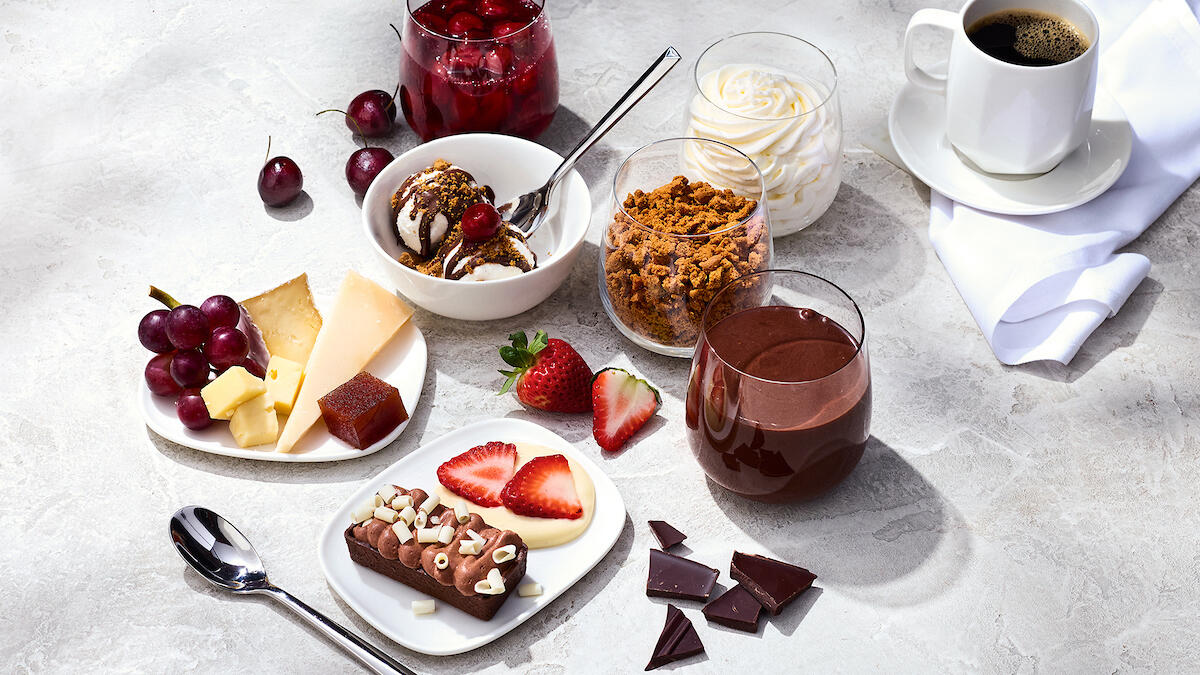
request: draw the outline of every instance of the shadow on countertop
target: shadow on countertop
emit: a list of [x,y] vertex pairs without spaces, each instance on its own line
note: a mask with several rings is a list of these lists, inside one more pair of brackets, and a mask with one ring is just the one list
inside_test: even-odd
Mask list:
[[1135,344],[1164,288],[1163,284],[1147,276],[1135,289],[1117,314],[1104,320],[1086,340],[1073,360],[1067,365],[1048,360],[1013,366],[1003,366],[1005,370],[1022,372],[1050,381],[1071,384],[1084,376],[1094,367],[1118,350],[1130,347]]
[[952,588],[972,554],[963,518],[924,477],[893,449],[873,435],[869,440],[861,463],[839,487],[814,501],[797,504],[764,504],[741,498],[706,478],[711,495],[730,520],[760,544],[768,555],[803,566],[819,576],[815,585],[886,606],[909,606],[925,602]]

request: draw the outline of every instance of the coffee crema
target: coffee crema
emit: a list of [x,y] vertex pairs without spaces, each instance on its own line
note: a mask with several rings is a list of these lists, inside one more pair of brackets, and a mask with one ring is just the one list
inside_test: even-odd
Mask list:
[[1051,13],[1026,9],[1012,9],[989,14],[971,24],[967,30],[967,36],[976,47],[993,58],[1012,64],[1026,66],[1050,66],[1068,62],[1082,55],[1090,47],[1090,41],[1080,29],[1066,19]]

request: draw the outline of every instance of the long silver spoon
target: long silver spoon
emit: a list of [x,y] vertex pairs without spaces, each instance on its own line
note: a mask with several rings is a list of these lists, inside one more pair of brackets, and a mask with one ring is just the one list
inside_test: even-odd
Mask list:
[[497,208],[502,216],[528,237],[540,226],[549,207],[551,194],[556,185],[565,177],[582,155],[598,141],[640,101],[682,58],[673,47],[668,47],[664,52],[567,155],[542,187],[518,197]]
[[200,506],[188,506],[178,510],[170,519],[171,540],[180,556],[202,576],[215,586],[239,594],[266,594],[289,608],[326,636],[357,658],[375,673],[415,675],[413,671],[402,665],[385,653],[283,590],[270,583],[263,564],[252,545],[238,529],[215,512]]

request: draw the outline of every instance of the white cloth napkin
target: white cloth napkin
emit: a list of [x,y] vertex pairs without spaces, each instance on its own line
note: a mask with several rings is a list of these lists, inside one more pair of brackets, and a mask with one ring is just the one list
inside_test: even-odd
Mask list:
[[1004,216],[972,209],[935,192],[931,198],[930,238],[938,255],[1000,362],[1011,365],[1046,359],[1068,363],[1103,320],[1115,314],[1150,271],[1150,261],[1140,254],[1115,252],[1142,234],[1200,175],[1200,29],[1195,10],[1200,0],[1156,0],[1145,4],[1123,0],[1089,1],[1101,24],[1099,84],[1121,104],[1135,136],[1129,166],[1113,187],[1095,200],[1065,212],[1040,216]]

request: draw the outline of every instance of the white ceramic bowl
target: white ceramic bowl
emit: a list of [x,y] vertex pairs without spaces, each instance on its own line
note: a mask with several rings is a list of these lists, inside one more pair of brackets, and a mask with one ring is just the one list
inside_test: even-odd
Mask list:
[[394,285],[405,297],[430,312],[450,318],[468,320],[493,320],[513,316],[536,306],[554,292],[567,277],[579,253],[589,225],[592,209],[589,191],[582,177],[573,169],[555,191],[547,219],[527,242],[537,257],[537,268],[516,277],[485,281],[448,280],[424,275],[397,262],[402,249],[396,240],[389,199],[408,176],[427,167],[440,157],[472,174],[479,183],[493,187],[498,205],[542,185],[563,160],[558,154],[534,142],[511,136],[491,134],[462,134],[427,142],[397,157],[375,178],[362,203],[363,224],[369,241],[381,258]]

